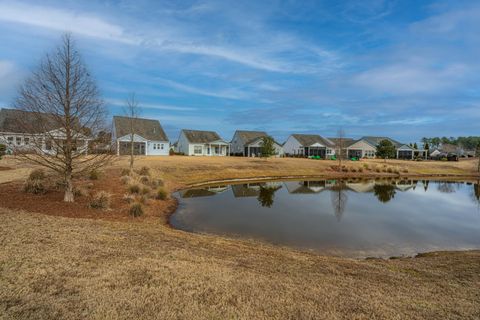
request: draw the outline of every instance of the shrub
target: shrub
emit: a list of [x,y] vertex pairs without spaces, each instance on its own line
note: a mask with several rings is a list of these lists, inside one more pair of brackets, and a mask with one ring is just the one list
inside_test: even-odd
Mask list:
[[127,175],[125,175],[120,178],[122,179],[120,179],[123,184],[129,184],[131,183],[133,179],[129,176]]
[[139,194],[140,192],[140,185],[137,183],[131,183],[128,187],[128,191],[133,194]]
[[6,154],[6,152],[7,148],[5,144],[0,144],[0,158],[1,160],[2,156]]
[[90,207],[96,209],[108,209],[110,206],[111,199],[111,195],[108,192],[102,191],[96,193],[93,197],[90,202]]
[[164,181],[161,179],[153,179],[155,180],[151,180],[151,186],[155,188],[156,187],[160,187],[164,186]]
[[363,163],[363,167],[367,170],[369,170],[369,166],[366,162],[364,165]]
[[24,192],[35,194],[43,194],[47,191],[41,179],[36,179],[28,178],[25,182],[23,188]]
[[151,188],[147,186],[145,186],[141,187],[141,191],[140,189],[142,195],[146,195],[150,193],[151,192]]
[[351,167],[353,168],[350,168],[350,172],[356,172],[357,171],[355,167]]
[[149,176],[142,175],[139,179],[141,183],[145,184],[149,184],[151,180]]
[[378,167],[376,167],[375,170],[378,174],[379,173],[381,172],[381,169]]
[[150,176],[150,168],[149,168],[145,166],[143,166],[143,168],[142,166],[138,172],[139,175],[146,176]]
[[126,168],[122,168],[121,173],[122,178],[124,176],[129,176],[130,174],[130,170]]
[[388,167],[387,170],[388,173],[393,173],[393,171],[392,167]]
[[403,170],[401,170],[405,173],[408,173],[409,172],[408,168],[403,168]]
[[166,200],[168,196],[168,194],[166,190],[162,187],[159,187],[156,192],[155,198],[159,200]]
[[126,201],[127,203],[131,203],[135,200],[135,196],[131,194],[127,193],[125,195],[124,193],[123,200]]
[[143,215],[144,211],[143,212],[143,207],[141,203],[135,202],[130,206],[129,213],[134,217],[138,217],[142,215]]
[[88,195],[88,193],[84,188],[78,187],[74,187],[73,192],[74,192],[74,196],[77,197],[84,196]]
[[41,180],[45,179],[45,171],[42,169],[35,169],[32,171],[31,172],[29,176],[29,179],[34,180]]
[[98,170],[94,169],[95,170],[90,171],[89,175],[89,179],[92,180],[98,180],[100,178],[101,174]]
[[359,172],[363,172],[364,171],[363,167],[359,167],[358,170]]

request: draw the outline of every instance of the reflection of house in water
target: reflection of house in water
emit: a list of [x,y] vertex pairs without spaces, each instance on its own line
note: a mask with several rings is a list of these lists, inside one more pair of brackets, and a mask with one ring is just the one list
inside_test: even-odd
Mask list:
[[376,183],[373,179],[369,181],[347,182],[346,185],[347,188],[358,193],[374,192],[373,191]]
[[288,181],[283,183],[286,187],[289,193],[296,194],[311,194],[318,193],[326,189],[328,186],[327,187],[328,182],[325,180],[321,181]]
[[414,190],[418,182],[415,180],[398,180],[400,181],[395,181],[396,188],[401,191],[403,191],[403,192],[413,188]]
[[182,198],[187,198],[204,197],[213,196],[217,194],[221,193],[227,190],[229,186],[211,186],[209,187],[202,188],[196,189],[181,190],[179,193]]
[[263,186],[263,188],[267,188],[280,189],[281,187],[281,183],[279,182],[255,182],[253,183],[249,183],[232,185],[232,189],[233,193],[236,198],[241,197],[256,197],[260,194],[260,190]]

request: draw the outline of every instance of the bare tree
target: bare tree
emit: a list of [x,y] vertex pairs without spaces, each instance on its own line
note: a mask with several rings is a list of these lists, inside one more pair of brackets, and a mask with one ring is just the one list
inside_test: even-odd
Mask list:
[[131,93],[126,100],[126,104],[124,110],[124,115],[128,118],[128,122],[130,138],[130,164],[129,168],[131,173],[133,172],[134,158],[134,138],[136,131],[136,123],[140,113],[140,109],[135,93]]
[[19,150],[18,154],[19,158],[53,170],[64,179],[64,202],[74,202],[74,188],[72,179],[76,176],[101,167],[108,163],[111,157],[110,153],[87,155],[89,139],[100,131],[105,129],[106,110],[95,82],[85,65],[79,53],[76,49],[70,34],[65,34],[60,45],[50,54],[46,55],[38,67],[19,89],[18,97],[15,102],[15,108],[21,110],[22,115],[15,120],[24,133],[24,140],[28,139],[29,151]]
[[345,146],[346,142],[345,141],[345,132],[343,129],[339,129],[337,132],[337,136],[336,143],[335,148],[336,146],[336,151],[335,149],[337,159],[339,164],[339,168],[341,168],[342,164],[342,159],[344,156],[345,151],[346,153]]
[[480,172],[480,143],[478,143],[476,148],[475,153],[476,157],[478,157],[477,173],[478,172]]

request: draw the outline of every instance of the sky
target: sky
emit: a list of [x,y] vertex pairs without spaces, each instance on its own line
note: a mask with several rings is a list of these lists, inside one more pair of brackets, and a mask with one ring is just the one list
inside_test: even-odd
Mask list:
[[0,107],[10,107],[16,96],[18,87],[38,65],[41,59],[59,45],[62,34],[70,31],[86,64],[96,80],[111,116],[122,115],[126,97],[134,92],[141,108],[141,117],[159,119],[171,141],[175,142],[181,129],[213,130],[229,141],[235,130],[264,130],[283,143],[290,133],[313,133],[334,138],[341,127],[347,137],[358,138],[365,135],[388,136],[407,143],[416,141],[425,136],[457,136],[480,135],[480,1],[412,1],[408,0],[316,1],[305,0],[271,1],[146,1],[75,1],[71,0],[17,1],[0,1]]

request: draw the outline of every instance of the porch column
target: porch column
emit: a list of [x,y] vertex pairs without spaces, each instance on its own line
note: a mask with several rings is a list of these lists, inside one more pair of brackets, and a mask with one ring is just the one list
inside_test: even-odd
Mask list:
[[247,157],[250,157],[250,146],[248,146],[247,149]]
[[145,155],[148,155],[148,144],[149,143],[145,142]]
[[88,140],[85,140],[84,144],[85,152],[84,151],[85,155],[88,155]]
[[396,153],[396,157],[398,160],[399,156],[399,150],[397,150]]
[[411,161],[412,160],[414,159],[414,155],[415,151],[412,151]]
[[120,154],[120,142],[117,138],[117,156],[121,155]]

